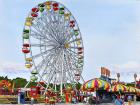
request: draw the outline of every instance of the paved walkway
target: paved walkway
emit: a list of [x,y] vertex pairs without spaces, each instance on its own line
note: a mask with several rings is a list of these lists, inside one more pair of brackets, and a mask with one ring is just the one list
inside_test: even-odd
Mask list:
[[[81,103],[77,104],[73,104],[67,103],[69,104],[63,103],[61,104],[54,104],[57,105],[91,105],[89,104]],[[97,105],[113,105],[115,104],[107,103],[104,103],[100,104]],[[137,103],[133,103],[132,105],[140,105],[140,102],[135,102]],[[19,105],[19,104],[0,104],[1,105]],[[46,105],[44,104],[33,104],[36,105]],[[32,105],[30,104],[23,104],[25,105]],[[125,103],[125,105],[128,105],[128,103]],[[23,105],[21,103],[20,105]]]

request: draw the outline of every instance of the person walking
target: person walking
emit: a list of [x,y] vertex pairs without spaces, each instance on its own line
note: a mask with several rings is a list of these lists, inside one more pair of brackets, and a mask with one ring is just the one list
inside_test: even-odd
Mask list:
[[118,95],[114,103],[114,105],[124,105],[124,101],[121,99],[119,95]]
[[130,94],[127,99],[128,101],[128,105],[132,105],[132,96]]
[[92,96],[90,96],[88,102],[90,105],[92,105]]

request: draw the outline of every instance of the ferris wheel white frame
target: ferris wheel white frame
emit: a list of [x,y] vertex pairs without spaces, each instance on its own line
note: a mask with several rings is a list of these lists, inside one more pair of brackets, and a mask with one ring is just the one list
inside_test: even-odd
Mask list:
[[[63,5],[57,2],[53,1],[48,1],[43,3],[42,3],[32,9],[26,19],[25,24],[23,35],[23,49],[22,49],[25,55],[25,59],[27,64],[27,67],[31,69],[32,76],[31,79],[33,79],[37,80],[37,76],[39,78],[39,82],[42,81],[46,84],[45,92],[44,93],[46,92],[48,88],[50,83],[57,84],[57,83],[61,85],[61,93],[62,95],[63,84],[69,82],[71,83],[78,82],[80,78],[82,73],[84,63],[84,50],[82,38],[78,25],[75,19],[69,10]],[[25,34],[27,35],[24,30],[29,30],[28,35],[29,33],[29,39],[24,38]],[[51,2],[49,10],[47,7],[49,3]],[[67,19],[69,20],[65,20],[66,16],[67,13]],[[26,54],[25,51],[29,51]],[[58,6],[56,5],[53,4],[58,4]],[[44,5],[44,8],[43,6],[39,5]],[[33,65],[33,69],[31,68]],[[25,86],[26,87],[29,83]],[[39,51],[39,53],[36,52]],[[34,8],[34,13],[33,11]],[[68,17],[69,14],[69,19]],[[49,77],[44,77],[47,76]],[[58,80],[60,81],[55,81]],[[43,87],[41,84],[40,85]]]

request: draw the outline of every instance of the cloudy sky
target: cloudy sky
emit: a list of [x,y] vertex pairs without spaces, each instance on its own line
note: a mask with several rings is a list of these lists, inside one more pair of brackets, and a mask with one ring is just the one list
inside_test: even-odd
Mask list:
[[[140,78],[140,11],[140,1],[138,0],[80,0],[56,0],[62,3],[72,12],[76,19],[79,25],[82,34],[85,50],[85,63],[83,72],[83,76],[85,80],[101,76],[100,75],[100,67],[103,66],[107,67],[111,70],[113,79],[114,77],[115,79],[117,71],[121,73],[121,80],[126,82],[133,81],[133,74],[136,73],[138,74],[138,78]],[[18,76],[25,77],[29,79],[30,74],[28,70],[24,68],[24,57],[21,51],[22,45],[22,32],[24,24],[25,19],[27,15],[31,8],[35,6],[39,3],[46,0],[0,0],[0,37],[1,35],[0,42],[0,76],[4,76],[8,75],[9,78],[14,78]]]

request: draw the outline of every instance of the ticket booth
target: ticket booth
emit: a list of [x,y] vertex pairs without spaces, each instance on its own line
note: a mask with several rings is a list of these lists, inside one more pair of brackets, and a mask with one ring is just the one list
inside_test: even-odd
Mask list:
[[30,96],[34,98],[34,99],[37,98],[40,93],[40,87],[33,86],[32,88],[31,86]]

